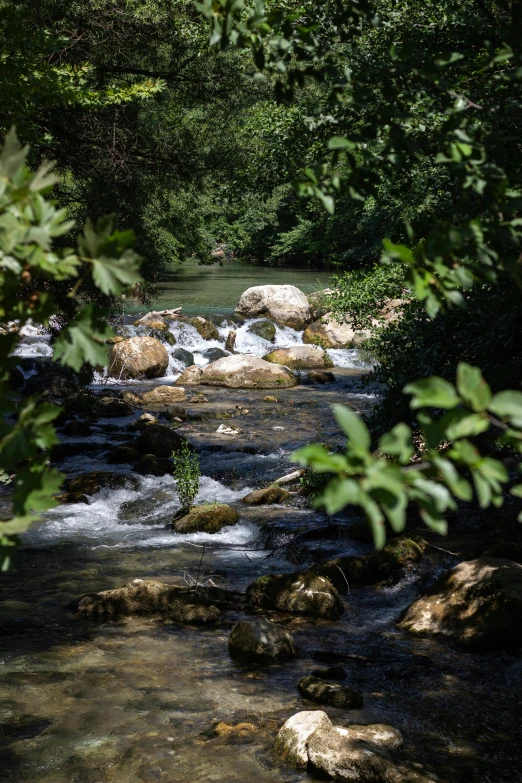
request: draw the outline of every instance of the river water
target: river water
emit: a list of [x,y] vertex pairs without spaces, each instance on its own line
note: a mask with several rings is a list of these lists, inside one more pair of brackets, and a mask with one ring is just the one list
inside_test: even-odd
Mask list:
[[[240,522],[215,534],[177,535],[167,526],[179,508],[174,478],[133,475],[127,465],[107,465],[107,452],[134,437],[129,428],[142,411],[117,419],[96,418],[86,438],[59,436],[64,448],[57,465],[70,475],[101,469],[129,474],[131,483],[119,490],[101,490],[85,504],[58,506],[25,536],[15,572],[2,577],[0,637],[1,704],[0,709],[0,781],[51,783],[301,783],[311,779],[308,772],[291,770],[273,753],[272,745],[280,725],[297,710],[318,708],[300,697],[295,684],[321,661],[346,665],[349,684],[364,694],[364,708],[350,711],[326,708],[334,723],[392,723],[406,738],[401,758],[447,783],[515,783],[520,780],[519,712],[522,672],[517,653],[470,655],[429,640],[412,639],[394,628],[399,614],[445,566],[455,565],[456,559],[432,549],[423,562],[394,585],[351,589],[343,618],[336,622],[272,614],[293,632],[300,652],[294,662],[266,667],[237,665],[228,656],[227,645],[231,625],[246,614],[243,607],[226,611],[214,627],[202,629],[180,625],[161,617],[136,617],[101,623],[77,618],[70,604],[83,595],[148,577],[182,585],[197,579],[241,592],[257,575],[304,569],[313,562],[343,553],[368,553],[372,547],[350,533],[358,518],[345,513],[330,521],[297,494],[284,506],[249,508],[239,502],[252,488],[265,486],[292,468],[292,452],[301,445],[319,440],[335,448],[343,442],[331,412],[331,403],[342,402],[363,413],[372,407],[379,390],[363,384],[366,367],[355,351],[333,351],[335,382],[322,387],[303,382],[295,389],[277,390],[278,403],[264,402],[265,391],[202,387],[209,403],[187,403],[188,420],[178,426],[199,452],[202,474],[198,502],[227,502],[239,510]],[[256,272],[225,300],[217,341],[204,341],[191,325],[173,323],[167,384],[176,380],[182,367],[174,352],[180,347],[193,353],[195,363],[206,364],[208,348],[222,347],[230,326],[226,317],[247,285],[263,282]],[[237,350],[262,356],[272,346],[248,331],[248,323],[238,329]],[[31,357],[50,354],[48,337],[29,331],[21,352]],[[207,276],[199,311],[195,299],[184,310],[203,315],[220,311]],[[140,383],[118,384],[100,376],[93,389],[101,394],[143,389]],[[300,333],[278,327],[276,345],[301,343]],[[251,725],[240,733],[215,730],[218,723]],[[171,293],[164,293],[160,306],[186,305]],[[223,422],[238,431],[227,436],[217,431]],[[296,280],[294,270],[284,270],[288,283]]]

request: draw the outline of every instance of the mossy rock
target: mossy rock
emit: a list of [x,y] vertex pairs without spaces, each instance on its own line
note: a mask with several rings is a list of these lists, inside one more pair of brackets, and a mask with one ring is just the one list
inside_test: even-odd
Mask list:
[[140,452],[132,446],[123,444],[112,449],[107,455],[107,462],[110,464],[123,464],[136,462],[140,457]]
[[381,551],[373,553],[368,559],[368,568],[371,579],[377,581],[388,578],[396,574],[406,567],[408,567],[422,559],[424,550],[427,544],[421,538],[419,543],[410,538],[401,536],[390,540]]
[[343,709],[360,709],[363,705],[363,695],[351,688],[337,683],[325,681],[319,678],[312,676],[308,676],[301,679],[298,684],[299,692],[306,698],[315,702]]
[[101,488],[120,489],[130,485],[133,489],[137,489],[139,484],[137,477],[115,473],[100,471],[93,471],[74,477],[66,482],[66,489],[68,493],[76,493],[90,495],[97,493]]
[[338,592],[329,580],[322,576],[308,572],[303,573],[277,574],[262,576],[249,585],[246,592],[247,601],[251,604],[259,607],[297,614],[333,619],[337,619],[344,613],[344,604]]
[[192,325],[198,332],[203,339],[208,340],[219,340],[220,338],[219,332],[215,325],[208,320],[201,317],[195,317],[193,318],[180,318],[179,320]]
[[258,336],[267,341],[272,343],[275,341],[276,331],[276,326],[270,321],[264,318],[264,320],[253,322],[248,328],[249,332]]
[[342,556],[316,567],[312,569],[314,573],[326,577],[335,587],[340,593],[344,593],[348,592],[349,588],[354,585],[364,585],[371,581],[368,566],[368,557],[364,556]]
[[198,532],[217,533],[224,527],[236,524],[239,520],[239,516],[236,510],[227,504],[207,504],[193,507],[188,514],[173,522],[173,528],[176,532],[185,534]]
[[252,506],[268,505],[281,503],[291,497],[289,492],[278,486],[274,485],[269,487],[252,491],[242,499],[242,503]]
[[214,623],[218,620],[221,614],[219,610],[214,605],[206,606],[195,604],[187,604],[180,602],[173,607],[171,618],[172,620],[179,623],[197,625],[202,625]]

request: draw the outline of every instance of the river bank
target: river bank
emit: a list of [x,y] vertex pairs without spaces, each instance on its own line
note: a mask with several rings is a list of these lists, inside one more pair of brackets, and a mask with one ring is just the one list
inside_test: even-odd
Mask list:
[[[272,749],[281,725],[298,710],[321,709],[298,693],[297,682],[320,665],[343,665],[349,685],[364,695],[363,707],[355,709],[325,708],[334,723],[387,723],[400,730],[406,743],[400,757],[430,779],[455,783],[511,783],[519,779],[518,716],[522,674],[518,652],[469,653],[433,639],[417,639],[395,627],[400,614],[439,573],[464,558],[475,556],[499,537],[495,527],[479,538],[474,520],[462,516],[444,542],[422,529],[429,544],[421,560],[378,585],[350,586],[343,616],[335,621],[251,607],[241,598],[210,627],[179,624],[164,616],[130,616],[99,622],[75,613],[79,597],[122,586],[136,579],[156,579],[172,585],[212,584],[240,594],[259,575],[300,571],[339,555],[370,555],[373,545],[360,534],[360,516],[346,513],[329,520],[312,507],[296,482],[282,504],[250,507],[240,502],[251,490],[269,485],[292,468],[291,453],[300,446],[319,439],[335,448],[343,442],[331,412],[331,403],[342,402],[361,412],[369,410],[380,390],[362,384],[367,369],[354,349],[330,349],[332,381],[324,384],[311,383],[307,369],[300,372],[297,386],[272,390],[199,386],[187,390],[186,418],[169,422],[169,406],[137,404],[123,415],[72,416],[80,423],[87,419],[88,433],[76,436],[63,422],[54,462],[71,478],[92,471],[110,472],[129,480],[121,489],[102,488],[83,503],[60,505],[26,535],[15,572],[2,577],[1,669],[2,691],[1,780],[49,783],[113,783],[258,781],[269,783],[310,780],[309,771],[292,769]],[[127,464],[111,464],[108,457],[119,444],[136,439],[136,422],[145,411],[189,439],[199,453],[202,475],[198,503],[223,501],[239,513],[239,522],[216,533],[178,534],[169,527],[180,506],[172,476],[139,475]],[[90,391],[99,399],[122,401],[129,391],[139,396],[159,384],[173,386],[184,367],[174,355],[179,348],[191,352],[199,368],[211,363],[205,351],[223,347],[232,325],[237,329],[236,350],[260,356],[267,351],[266,341],[250,332],[248,318],[243,324],[217,323],[218,338],[207,340],[189,323],[170,326],[176,344],[164,343],[169,359],[167,374],[160,379],[124,381],[98,376]],[[240,618],[267,616],[292,632],[299,652],[294,660],[268,666],[238,664],[228,656],[229,631]],[[301,345],[302,332],[277,325],[273,346]],[[33,335],[26,345],[33,357],[46,342]],[[201,391],[208,402],[190,402]],[[126,337],[140,328],[127,325]]]

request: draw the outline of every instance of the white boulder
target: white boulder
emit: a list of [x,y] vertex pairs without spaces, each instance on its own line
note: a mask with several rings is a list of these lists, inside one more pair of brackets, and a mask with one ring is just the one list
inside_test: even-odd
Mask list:
[[313,320],[312,310],[305,294],[293,285],[266,285],[252,287],[246,290],[242,295],[236,309],[237,313],[249,317],[253,317],[265,315],[282,324],[298,330],[304,329],[306,325]]

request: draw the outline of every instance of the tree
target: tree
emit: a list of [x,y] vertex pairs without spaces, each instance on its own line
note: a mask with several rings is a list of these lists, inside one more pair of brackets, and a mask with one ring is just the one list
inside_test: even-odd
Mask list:
[[132,251],[133,232],[113,232],[111,218],[101,219],[95,226],[88,221],[77,241],[77,250],[56,245],[56,239],[69,238],[75,223],[47,197],[56,181],[51,164],[45,163],[32,173],[25,165],[30,149],[21,146],[13,129],[7,136],[0,152],[0,324],[0,457],[0,478],[13,486],[13,518],[0,523],[0,569],[8,569],[19,537],[38,517],[38,513],[57,505],[55,498],[64,476],[49,466],[49,449],[58,441],[52,424],[60,412],[60,408],[44,399],[45,395],[32,396],[15,405],[10,373],[17,367],[13,352],[20,337],[20,329],[29,322],[46,326],[61,314],[60,301],[55,295],[55,285],[67,285],[70,307],[67,314],[68,323],[61,331],[54,345],[54,359],[78,372],[85,362],[95,368],[107,364],[107,341],[114,333],[107,324],[105,309],[83,300],[83,288],[90,283],[105,296],[120,296],[127,287],[140,281],[139,268],[140,258]]
[[[436,171],[436,198],[423,204],[414,199],[401,215],[402,228],[394,227],[394,240],[386,238],[381,261],[401,270],[398,275],[432,320],[449,307],[465,307],[474,286],[521,284],[522,200],[517,125],[522,114],[521,4],[507,0],[459,3],[458,9],[443,0],[426,3],[395,0],[348,2],[332,0],[278,11],[260,1],[250,10],[242,0],[204,0],[196,5],[211,23],[211,41],[225,49],[231,45],[250,48],[259,78],[272,79],[276,100],[291,103],[297,91],[311,79],[326,88],[336,134],[326,140],[330,152],[317,167],[306,167],[294,185],[300,195],[318,198],[332,215],[339,193],[359,204],[377,203],[388,183],[415,191],[415,179]],[[446,511],[473,497],[473,486],[481,506],[502,504],[509,475],[501,460],[480,453],[476,439],[492,426],[500,428],[500,444],[516,454],[522,453],[522,392],[505,390],[492,394],[479,369],[465,362],[458,364],[456,386],[437,376],[406,384],[421,441],[421,461],[411,462],[415,452],[410,425],[401,422],[380,438],[377,454],[372,453],[370,433],[363,421],[347,408],[336,407],[336,418],[347,436],[347,454],[330,454],[320,446],[310,446],[297,454],[298,461],[334,477],[318,500],[331,514],[350,504],[362,506],[373,530],[376,547],[384,546],[386,519],[395,531],[404,529],[408,503],[416,504],[426,524],[444,533]],[[515,496],[522,497],[522,484],[510,489]]]

